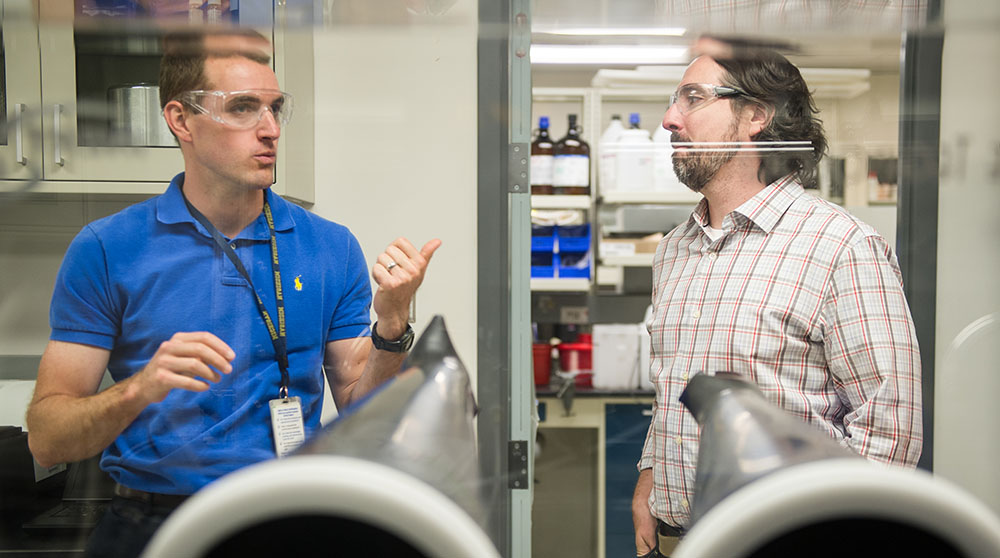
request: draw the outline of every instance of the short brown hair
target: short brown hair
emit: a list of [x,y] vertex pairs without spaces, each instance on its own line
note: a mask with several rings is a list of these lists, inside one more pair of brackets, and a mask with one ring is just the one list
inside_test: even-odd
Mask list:
[[210,57],[242,56],[261,64],[270,64],[270,54],[261,48],[254,48],[251,43],[256,42],[270,46],[270,42],[265,36],[254,30],[236,28],[212,32],[188,30],[169,34],[164,38],[164,54],[160,64],[159,83],[159,92],[161,108],[183,92],[211,88],[204,75],[205,61]]

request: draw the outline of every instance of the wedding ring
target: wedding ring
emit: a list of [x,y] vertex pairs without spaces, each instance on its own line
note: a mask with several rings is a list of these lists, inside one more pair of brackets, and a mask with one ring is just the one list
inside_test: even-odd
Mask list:
[[394,262],[396,261],[391,261],[386,267],[387,271],[391,271],[394,267],[398,266],[398,263]]

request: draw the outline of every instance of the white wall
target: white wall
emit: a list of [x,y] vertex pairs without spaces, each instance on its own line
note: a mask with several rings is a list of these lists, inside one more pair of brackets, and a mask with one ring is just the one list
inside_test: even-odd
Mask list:
[[370,266],[385,247],[398,236],[408,237],[418,248],[434,237],[444,242],[434,257],[417,298],[417,322],[413,327],[419,334],[434,314],[443,315],[459,355],[475,380],[477,344],[477,108],[477,4],[471,0],[459,0],[443,18],[430,18],[421,23],[319,28],[315,37],[316,193],[315,213],[348,226],[360,240]]

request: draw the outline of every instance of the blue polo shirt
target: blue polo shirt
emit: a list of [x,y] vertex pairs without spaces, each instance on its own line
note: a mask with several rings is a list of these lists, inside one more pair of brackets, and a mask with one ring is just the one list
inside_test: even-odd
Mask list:
[[[161,344],[176,332],[209,331],[234,349],[233,372],[200,393],[175,388],[162,402],[149,405],[103,454],[100,465],[118,482],[129,487],[158,493],[190,494],[228,472],[275,456],[268,401],[277,397],[281,378],[273,346],[249,286],[206,230],[188,213],[181,192],[184,174],[176,176],[165,193],[85,226],[70,245],[58,275],[50,310],[51,339],[110,349],[109,373],[118,382],[143,369]],[[274,216],[285,306],[291,395],[301,396],[307,437],[319,428],[323,390],[322,366],[326,342],[369,335],[371,292],[366,263],[357,239],[345,228],[287,202],[268,190],[266,195]],[[277,316],[268,227],[263,214],[231,240],[271,316]]]

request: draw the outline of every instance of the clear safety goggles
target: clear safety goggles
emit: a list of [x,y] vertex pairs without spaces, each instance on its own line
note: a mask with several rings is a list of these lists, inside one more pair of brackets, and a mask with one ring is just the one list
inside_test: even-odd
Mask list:
[[669,98],[667,110],[676,105],[681,113],[685,115],[707,106],[719,98],[743,95],[748,96],[745,92],[733,87],[710,84],[686,84],[679,87]]
[[255,127],[263,118],[265,112],[270,112],[277,123],[282,127],[288,124],[292,115],[293,103],[293,95],[277,90],[256,89],[258,90],[224,91],[195,90],[185,92],[177,96],[177,100],[181,101],[193,109],[207,115],[215,121],[237,128],[246,129]]

